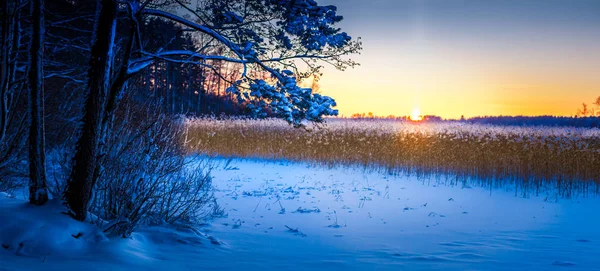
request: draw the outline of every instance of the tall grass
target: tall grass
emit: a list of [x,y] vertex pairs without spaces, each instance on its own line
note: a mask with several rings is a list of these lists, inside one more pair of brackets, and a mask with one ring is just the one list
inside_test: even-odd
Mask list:
[[310,126],[306,129],[295,129],[280,120],[256,120],[234,119],[225,120],[203,119],[190,119],[186,121],[188,132],[186,143],[188,151],[211,155],[252,158],[271,158],[313,162],[333,166],[344,165],[348,166],[359,165],[374,169],[384,169],[391,173],[405,173],[420,176],[446,176],[447,180],[476,182],[488,186],[502,186],[508,183],[539,192],[553,189],[563,196],[570,197],[574,191],[597,193],[600,180],[600,129],[545,127],[504,127],[453,122],[435,123],[416,123],[382,120],[347,120],[333,119],[323,126]]

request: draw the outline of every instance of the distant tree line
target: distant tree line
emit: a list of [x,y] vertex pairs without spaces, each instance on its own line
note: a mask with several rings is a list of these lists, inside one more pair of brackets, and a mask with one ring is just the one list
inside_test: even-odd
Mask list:
[[585,103],[582,103],[582,107],[578,109],[574,117],[558,116],[551,116],[547,115],[543,116],[489,116],[475,117],[467,119],[461,118],[461,121],[465,121],[470,123],[517,126],[564,126],[579,127],[600,128],[600,96],[598,96],[591,106]]
[[[349,118],[354,119],[374,119],[383,120],[381,119],[389,120],[410,121],[411,121],[411,117],[409,116],[398,116],[394,115],[382,116],[375,115],[371,112],[367,112],[369,113],[356,113],[352,114]],[[443,118],[433,115],[423,115],[420,121],[425,122],[434,122],[443,121]]]
[[[596,116],[577,116],[573,117],[557,116],[481,116],[468,118],[462,117],[458,120],[454,119],[444,119],[438,116],[432,115],[425,115],[420,122],[431,122],[454,121],[477,124],[484,124],[508,126],[566,126],[577,127],[600,128],[600,117]],[[350,116],[350,119],[382,120],[405,121],[411,121],[410,116],[397,116],[393,115],[385,116],[378,116],[367,113],[357,113]]]
[[584,127],[600,127],[600,117],[591,117],[593,116],[580,117],[547,116],[485,116],[483,117],[475,117],[464,120],[466,121],[464,122],[482,124],[502,125],[511,126],[561,126]]
[[[600,128],[600,96],[598,96],[594,102],[589,105],[586,103],[582,103],[582,107],[578,109],[574,117],[545,115],[541,116],[480,116],[468,118],[461,116],[459,120],[449,119],[444,119],[438,116],[432,115],[424,115],[421,121],[426,122],[453,121],[457,121],[469,123],[511,126],[564,126],[577,127]],[[355,113],[350,116],[351,119],[384,119],[389,120],[410,121],[410,116],[397,116],[393,115],[385,116],[379,116],[375,115],[371,112],[366,113]]]

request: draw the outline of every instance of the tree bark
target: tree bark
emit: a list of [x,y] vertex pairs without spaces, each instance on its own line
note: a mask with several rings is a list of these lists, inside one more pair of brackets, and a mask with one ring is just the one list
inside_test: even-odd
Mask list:
[[86,219],[89,204],[94,186],[98,176],[98,161],[101,154],[100,149],[102,134],[102,120],[104,113],[107,95],[110,87],[110,75],[116,26],[117,4],[115,0],[102,0],[99,6],[99,13],[94,32],[95,36],[92,47],[88,75],[87,87],[88,91],[85,101],[82,123],[83,123],[76,146],[76,151],[65,197],[73,217],[77,220],[82,221]]
[[173,64],[167,62],[168,66],[167,75],[169,79],[168,78],[168,83],[167,87],[170,92],[171,100],[171,113],[174,114],[179,113],[177,112],[176,99],[176,91],[177,87],[173,87],[175,86],[174,77],[174,71]]
[[11,33],[10,29],[12,28],[12,17],[9,12],[9,0],[5,1],[1,1],[1,17],[2,29],[0,45],[0,142],[5,139],[8,120],[8,112],[7,99],[9,83],[9,76]]
[[46,179],[45,164],[45,156],[44,121],[43,114],[44,110],[43,103],[43,97],[44,93],[43,84],[44,28],[43,0],[31,0],[32,22],[32,33],[30,49],[30,58],[28,80],[30,92],[29,99],[29,115],[30,120],[29,135],[29,169],[30,173],[29,192],[29,200],[31,204],[42,205],[48,201],[48,191]]

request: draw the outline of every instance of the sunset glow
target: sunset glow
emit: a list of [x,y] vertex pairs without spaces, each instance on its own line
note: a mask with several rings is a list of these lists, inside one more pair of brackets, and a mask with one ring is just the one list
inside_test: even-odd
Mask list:
[[179,270],[266,271],[299,270],[325,271],[416,270],[600,270],[600,42],[600,0],[26,0],[2,0],[0,7],[0,241],[0,270]]
[[423,119],[419,108],[414,108],[411,114],[410,119],[413,121],[421,121]]
[[336,5],[345,18],[341,25],[344,30],[356,37],[362,37],[364,50],[360,55],[351,57],[361,63],[359,67],[341,72],[328,66],[320,82],[322,92],[336,99],[340,114],[348,116],[354,113],[371,112],[379,116],[397,115],[401,112],[410,112],[416,103],[427,110],[428,114],[451,118],[491,115],[574,115],[582,102],[591,103],[600,93],[600,54],[596,53],[600,44],[600,1],[558,1],[554,0],[510,1],[460,1],[454,0],[398,1],[384,0],[375,2],[359,0],[327,0],[322,3]]

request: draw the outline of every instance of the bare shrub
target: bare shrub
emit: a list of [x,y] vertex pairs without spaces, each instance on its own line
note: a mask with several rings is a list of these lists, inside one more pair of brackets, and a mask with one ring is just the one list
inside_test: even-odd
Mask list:
[[70,171],[72,155],[72,148],[70,148],[68,143],[62,142],[62,145],[56,145],[52,148],[47,151],[47,169],[48,187],[50,194],[54,197],[59,197],[64,194],[66,187],[66,181],[68,177]]
[[[16,190],[25,187],[27,184],[27,164],[25,158],[26,151],[24,141],[26,138],[25,134],[26,130],[26,122],[24,117],[14,123],[8,124],[14,129],[9,129],[4,139],[0,141],[0,192],[7,192],[12,193]],[[16,118],[11,119],[16,121]]]
[[106,232],[120,235],[125,237],[132,233],[137,227],[147,225],[174,224],[193,224],[199,222],[199,220],[212,214],[218,209],[210,189],[211,180],[206,163],[199,163],[194,167],[186,168],[186,163],[182,160],[173,159],[164,163],[153,163],[143,170],[133,169],[125,163],[106,170],[105,174],[110,178],[104,178],[97,188],[92,205],[92,212],[99,217],[95,222],[103,227]]
[[181,148],[181,139],[183,135],[183,124],[173,120],[173,118],[160,113],[159,106],[145,104],[141,106],[129,100],[124,102],[105,143],[105,151],[99,172],[99,179],[93,195],[90,212],[95,215],[94,222],[104,227],[106,232],[127,237],[138,227],[144,225],[184,223],[194,223],[218,209],[211,190],[210,165],[209,160],[186,158]]

